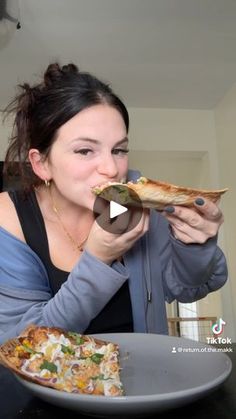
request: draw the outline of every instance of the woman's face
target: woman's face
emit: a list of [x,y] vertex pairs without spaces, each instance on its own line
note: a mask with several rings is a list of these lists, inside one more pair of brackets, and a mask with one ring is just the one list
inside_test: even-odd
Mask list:
[[99,104],[86,109],[77,114],[60,128],[56,139],[52,146],[49,156],[46,163],[49,171],[49,176],[53,181],[62,197],[76,204],[92,210],[95,198],[91,190],[94,186],[111,181],[121,181],[126,178],[128,167],[128,144],[127,131],[121,114],[114,108],[105,104]]

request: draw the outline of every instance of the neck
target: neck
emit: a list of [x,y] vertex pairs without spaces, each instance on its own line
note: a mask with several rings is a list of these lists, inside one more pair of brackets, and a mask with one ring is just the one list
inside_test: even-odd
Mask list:
[[[52,190],[49,185],[48,190],[52,210],[55,215],[56,220],[62,229],[67,238],[70,242],[74,250],[79,252],[83,251],[83,248],[88,237],[89,232],[91,228],[91,210],[88,214],[88,211],[80,211],[79,215],[77,206],[76,208],[76,219],[74,218],[75,214],[73,211],[73,218],[68,212],[68,208],[70,208],[70,212],[72,207],[64,206],[63,211],[66,216],[65,218],[61,209],[56,202],[54,198]],[[85,216],[87,220],[87,218],[89,215],[89,223],[88,220],[85,224]],[[83,217],[81,221],[81,219],[83,213]]]

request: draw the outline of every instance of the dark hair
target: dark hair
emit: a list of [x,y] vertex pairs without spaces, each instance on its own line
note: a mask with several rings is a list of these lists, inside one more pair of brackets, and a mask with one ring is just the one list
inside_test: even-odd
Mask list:
[[101,81],[91,74],[86,72],[80,72],[77,66],[71,63],[62,67],[57,63],[49,65],[46,71],[42,82],[32,87],[28,84],[19,85],[20,92],[5,110],[6,115],[15,112],[15,116],[12,134],[10,138],[10,144],[6,153],[4,171],[6,175],[13,174],[16,167],[15,161],[17,161],[18,170],[25,188],[29,188],[42,182],[33,172],[28,162],[28,153],[29,149],[34,148],[38,149],[41,153],[47,156],[52,145],[56,137],[57,131],[61,126],[78,113],[84,109],[97,104],[106,103],[118,110],[123,118],[128,133],[129,125],[129,118],[127,110],[125,106],[118,96],[116,96],[109,85]]

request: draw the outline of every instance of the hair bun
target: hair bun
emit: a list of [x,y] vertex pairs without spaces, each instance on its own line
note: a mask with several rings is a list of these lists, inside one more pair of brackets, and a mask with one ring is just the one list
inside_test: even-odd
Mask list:
[[58,63],[53,63],[48,66],[48,67],[45,73],[44,74],[44,82],[46,86],[49,86],[56,82],[61,80],[65,75],[73,74],[77,74],[80,72],[79,71],[78,67],[74,64],[70,63],[61,67]]
[[62,70],[63,73],[66,74],[70,73],[71,74],[77,74],[79,73],[79,69],[78,68],[75,64],[71,63],[70,63],[66,65],[63,65]]

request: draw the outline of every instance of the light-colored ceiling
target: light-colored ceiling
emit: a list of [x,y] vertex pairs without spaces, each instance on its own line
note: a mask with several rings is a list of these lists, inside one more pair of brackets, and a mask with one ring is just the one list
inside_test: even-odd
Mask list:
[[50,62],[58,61],[61,63],[74,62],[83,70],[90,71],[105,81],[109,81],[129,107],[185,108],[190,109],[213,109],[236,81],[236,0],[20,0],[20,15],[21,29],[16,31],[13,38],[0,52],[0,108],[5,106],[14,93],[16,84],[23,81],[35,82]]

